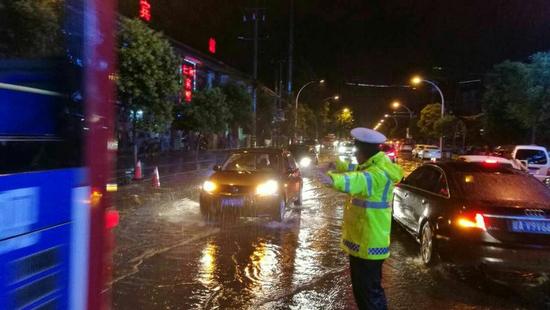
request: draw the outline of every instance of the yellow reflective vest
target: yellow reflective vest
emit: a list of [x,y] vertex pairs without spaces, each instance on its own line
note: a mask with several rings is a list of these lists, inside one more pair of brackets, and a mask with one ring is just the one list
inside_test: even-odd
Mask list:
[[[345,205],[342,232],[341,249],[350,255],[365,259],[378,260],[389,257],[390,234],[391,228],[391,209],[390,202],[395,184],[403,178],[403,170],[391,161],[382,151],[369,158],[366,162],[356,166],[345,165],[341,162],[336,164],[337,171],[328,173],[332,179],[334,188],[342,192],[350,193],[350,197]],[[353,170],[346,172],[341,170]]]

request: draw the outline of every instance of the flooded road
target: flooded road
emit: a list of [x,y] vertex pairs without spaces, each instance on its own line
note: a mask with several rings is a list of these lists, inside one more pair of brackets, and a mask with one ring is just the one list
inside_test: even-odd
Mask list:
[[[117,229],[117,246],[111,291],[114,309],[355,309],[348,269],[348,258],[339,250],[339,241],[343,202],[346,196],[322,185],[318,180],[317,171],[312,171],[304,181],[303,205],[289,209],[284,223],[274,222],[267,218],[245,218],[214,223],[205,221],[200,216],[198,202],[198,187],[209,172],[188,173],[164,179],[162,192],[152,193],[138,187],[121,189],[117,202],[122,221]],[[447,266],[440,266],[430,269],[423,266],[418,257],[418,246],[413,238],[394,224],[392,235],[391,256],[384,265],[384,285],[391,309],[550,309],[547,297],[550,293],[547,278],[541,275],[521,274],[486,276],[477,271]],[[415,163],[405,163],[405,170],[411,170]]]

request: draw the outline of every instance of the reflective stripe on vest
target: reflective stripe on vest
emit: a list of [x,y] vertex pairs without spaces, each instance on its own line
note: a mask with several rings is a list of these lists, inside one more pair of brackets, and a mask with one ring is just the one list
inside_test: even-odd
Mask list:
[[365,176],[367,182],[367,186],[368,194],[370,197],[372,194],[372,177],[370,173],[366,172],[364,172],[364,176]]
[[368,201],[356,198],[352,198],[352,204],[355,206],[363,208],[382,209],[388,208],[390,204],[385,201],[377,202]]
[[356,166],[356,164],[349,164],[348,169],[350,171],[354,171]]
[[385,176],[387,181],[386,182],[382,197],[382,201],[386,202],[387,201],[389,189],[391,184],[391,180],[389,174],[385,171],[384,170],[384,174]]
[[358,252],[360,248],[360,245],[345,239],[342,240],[342,241],[344,245],[348,248],[353,251]]
[[385,255],[389,253],[389,247],[383,247],[381,248],[368,248],[368,254],[371,255]]
[[344,189],[345,192],[350,192],[350,179],[349,175],[345,174],[347,175],[344,175],[345,184]]

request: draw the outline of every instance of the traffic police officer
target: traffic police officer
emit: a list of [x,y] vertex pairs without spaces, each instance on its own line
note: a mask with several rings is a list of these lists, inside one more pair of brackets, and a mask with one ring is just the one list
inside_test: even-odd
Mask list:
[[399,182],[403,176],[403,171],[399,166],[391,162],[384,152],[379,151],[379,144],[386,142],[386,136],[374,130],[359,127],[351,130],[351,135],[355,138],[357,165],[353,165],[341,162],[337,164],[337,170],[328,172],[334,188],[342,192],[349,193],[350,197],[345,206],[342,232],[341,249],[349,255],[352,284],[354,296],[359,309],[388,309],[384,291],[381,285],[382,275],[382,265],[385,259],[389,257],[389,253],[391,222],[391,210],[390,201],[395,183]]

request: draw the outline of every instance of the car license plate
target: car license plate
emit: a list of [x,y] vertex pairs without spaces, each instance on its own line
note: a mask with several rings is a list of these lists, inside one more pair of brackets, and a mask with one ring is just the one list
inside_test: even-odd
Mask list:
[[545,221],[537,220],[539,221],[525,220],[512,220],[511,223],[511,230],[514,232],[524,233],[545,234],[550,234],[550,221]]
[[221,201],[221,206],[224,207],[242,207],[244,204],[244,199],[242,198],[222,198]]

